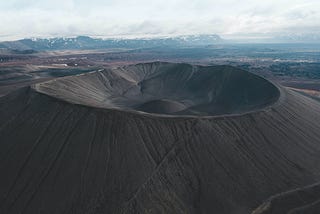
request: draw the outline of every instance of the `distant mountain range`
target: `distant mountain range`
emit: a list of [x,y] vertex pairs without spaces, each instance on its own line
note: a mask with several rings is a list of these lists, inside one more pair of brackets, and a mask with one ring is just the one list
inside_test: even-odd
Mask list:
[[320,41],[320,35],[316,34],[290,34],[286,35],[283,35],[275,37],[274,40],[281,42],[296,43],[319,43]]
[[32,50],[39,51],[52,50],[75,49],[92,49],[115,48],[144,48],[162,46],[169,46],[173,47],[178,46],[204,46],[219,43],[223,41],[218,35],[190,35],[186,36],[181,36],[166,38],[156,38],[134,39],[107,39],[93,38],[86,36],[80,36],[73,38],[54,38],[42,39],[38,38],[32,39],[25,39],[14,41],[0,42],[0,48],[3,48],[15,50]]

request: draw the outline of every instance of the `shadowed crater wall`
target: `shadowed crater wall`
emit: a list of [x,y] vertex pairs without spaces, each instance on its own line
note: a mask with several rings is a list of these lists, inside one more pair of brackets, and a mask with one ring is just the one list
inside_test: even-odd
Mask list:
[[255,110],[269,105],[277,100],[279,96],[279,91],[275,86],[266,80],[253,74],[247,72],[230,66],[212,66],[208,67],[198,66],[194,66],[187,64],[177,64],[156,62],[129,66],[115,69],[111,69],[74,77],[69,77],[36,85],[37,90],[50,95],[76,103],[94,106],[132,110],[136,110],[151,113],[181,115],[217,115],[235,113],[240,113]]

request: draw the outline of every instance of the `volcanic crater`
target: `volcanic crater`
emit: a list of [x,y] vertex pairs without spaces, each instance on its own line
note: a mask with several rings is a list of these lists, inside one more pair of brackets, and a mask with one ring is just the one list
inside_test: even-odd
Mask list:
[[82,214],[119,213],[179,213],[217,213],[221,214],[276,213],[311,213],[319,207],[320,193],[319,189],[320,171],[320,102],[294,91],[272,83],[258,76],[230,66],[197,66],[185,64],[155,62],[102,70],[81,75],[60,78],[20,89],[0,99],[0,213],[13,214],[24,214],[45,213],[51,214],[72,213]]
[[184,115],[213,116],[225,114],[242,113],[259,109],[268,106],[277,100],[279,96],[279,92],[278,88],[268,81],[251,73],[229,66],[195,66],[188,64],[177,64],[171,63],[155,62],[122,67],[114,69],[109,69],[83,75],[63,78],[35,85],[37,91],[74,103],[100,107],[159,114],[166,115]]

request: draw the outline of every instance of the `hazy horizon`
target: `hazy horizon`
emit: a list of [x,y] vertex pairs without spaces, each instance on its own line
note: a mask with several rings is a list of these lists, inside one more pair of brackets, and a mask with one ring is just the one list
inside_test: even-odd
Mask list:
[[134,3],[129,1],[119,1],[111,0],[107,1],[97,0],[86,1],[82,0],[13,0],[0,3],[1,32],[0,39],[2,41],[36,37],[42,38],[49,37],[71,37],[81,35],[106,38],[111,37],[146,37],[169,36],[200,34],[216,34],[225,39],[246,40],[255,40],[280,39],[296,39],[316,41],[320,38],[320,15],[320,2],[313,0],[308,1],[298,0],[285,0],[262,2],[257,2],[253,0],[245,0],[241,2],[233,0],[212,0],[194,1],[170,0],[154,1],[138,0]]

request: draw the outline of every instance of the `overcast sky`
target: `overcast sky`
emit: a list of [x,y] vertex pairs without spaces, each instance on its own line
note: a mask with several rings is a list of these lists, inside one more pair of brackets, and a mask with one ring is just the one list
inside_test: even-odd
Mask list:
[[84,35],[92,36],[113,37],[119,36],[126,37],[131,37],[192,34],[218,34],[226,38],[235,38],[266,37],[276,35],[307,34],[313,34],[320,35],[320,0],[269,0],[265,1],[255,0],[195,0],[191,1],[185,0],[0,0],[0,40],[35,37],[71,36]]

